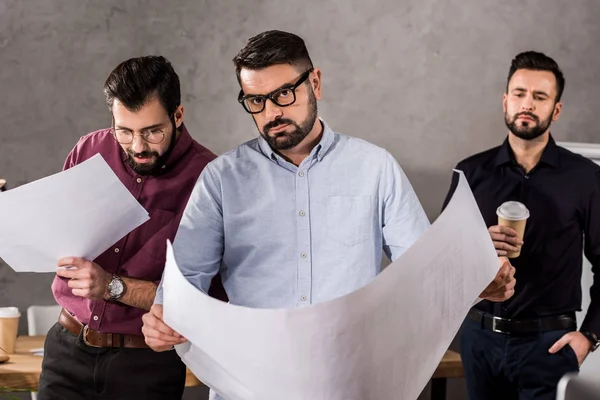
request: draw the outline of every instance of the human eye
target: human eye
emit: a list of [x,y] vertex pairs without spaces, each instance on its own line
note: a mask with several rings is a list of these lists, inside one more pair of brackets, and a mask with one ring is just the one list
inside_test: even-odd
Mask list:
[[276,95],[277,97],[286,98],[291,96],[292,94],[292,90],[289,88],[284,88],[277,92]]
[[265,100],[261,97],[252,97],[245,100],[247,101],[251,104],[257,106],[262,105],[264,101]]

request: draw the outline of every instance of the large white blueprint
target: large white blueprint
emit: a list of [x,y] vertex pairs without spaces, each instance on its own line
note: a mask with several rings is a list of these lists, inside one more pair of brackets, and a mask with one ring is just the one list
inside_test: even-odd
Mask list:
[[164,278],[164,318],[166,323],[190,341],[177,347],[178,353],[197,377],[227,400],[316,400],[415,400],[423,390],[458,330],[467,312],[499,270],[499,262],[485,224],[464,176],[460,172],[461,178],[455,194],[444,212],[418,241],[368,285],[348,295],[323,303],[296,309],[252,309],[233,305],[210,298],[190,284],[180,272],[169,243]]
[[125,187],[111,169],[101,155],[97,154],[88,160],[72,168],[8,191],[0,193],[0,257],[17,272],[56,272],[58,259],[69,256],[81,257],[92,260],[128,233],[149,219],[148,213],[137,201]]

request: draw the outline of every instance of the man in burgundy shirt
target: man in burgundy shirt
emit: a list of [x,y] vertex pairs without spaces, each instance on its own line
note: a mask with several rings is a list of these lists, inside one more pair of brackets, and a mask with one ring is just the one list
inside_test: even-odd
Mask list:
[[[69,257],[58,260],[59,270],[51,288],[56,299],[63,308],[59,320],[48,333],[44,350],[44,358],[39,386],[38,399],[174,399],[182,397],[185,380],[185,366],[175,352],[157,353],[148,348],[141,333],[142,316],[151,306],[163,272],[167,239],[173,240],[183,211],[196,180],[207,163],[215,158],[214,154],[192,139],[183,123],[184,110],[180,103],[180,81],[170,63],[163,57],[150,56],[127,60],[116,67],[105,82],[104,91],[113,119],[112,128],[97,131],[82,137],[67,158],[63,169],[70,168],[100,153],[129,191],[150,214],[150,220],[128,234],[94,260]],[[217,279],[212,294],[224,300],[224,293]]]

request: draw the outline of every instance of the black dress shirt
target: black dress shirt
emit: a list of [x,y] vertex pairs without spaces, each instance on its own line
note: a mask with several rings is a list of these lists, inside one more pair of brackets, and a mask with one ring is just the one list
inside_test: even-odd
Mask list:
[[[581,329],[593,332],[600,337],[600,167],[590,160],[557,146],[551,136],[538,164],[528,174],[517,163],[507,140],[500,146],[472,156],[458,163],[456,168],[464,172],[487,226],[497,225],[496,209],[505,201],[520,201],[530,210],[530,216],[527,222],[520,257],[510,260],[516,270],[516,282],[515,295],[504,303],[480,302],[476,308],[500,317],[509,318],[526,318],[562,314],[581,310],[582,291],[581,284],[583,251],[591,263],[594,274],[594,281],[591,291],[591,303]],[[459,176],[455,174],[449,194],[444,203],[445,207],[456,187]]]

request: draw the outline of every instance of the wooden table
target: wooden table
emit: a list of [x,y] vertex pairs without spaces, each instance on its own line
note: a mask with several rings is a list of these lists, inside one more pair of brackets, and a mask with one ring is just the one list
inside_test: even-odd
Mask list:
[[[41,369],[42,357],[31,354],[29,350],[42,347],[46,336],[22,336],[18,338],[16,346],[16,354],[12,354],[9,361],[0,365],[0,387],[34,391],[37,390]],[[457,378],[463,376],[462,365],[459,354],[449,349],[444,356],[434,374],[432,378],[432,400],[445,400],[446,396],[446,382],[447,378]],[[187,369],[186,386],[198,386],[203,384]]]
[[464,377],[463,368],[460,354],[449,349],[445,354],[432,377],[431,396],[431,400],[446,400],[447,378],[459,378]]

